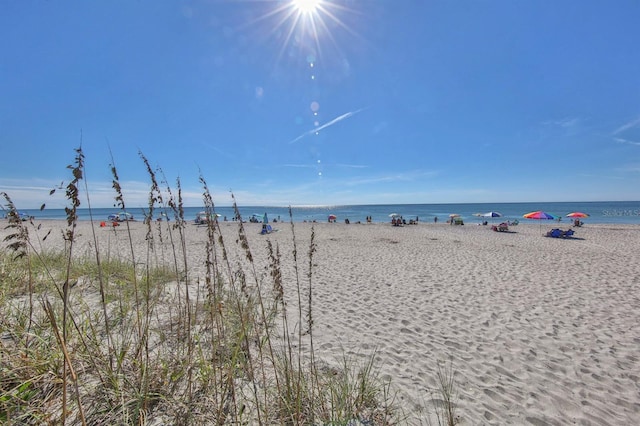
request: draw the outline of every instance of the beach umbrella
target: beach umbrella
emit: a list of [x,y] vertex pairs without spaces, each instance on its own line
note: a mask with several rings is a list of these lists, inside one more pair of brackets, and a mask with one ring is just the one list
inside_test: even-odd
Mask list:
[[[553,220],[554,216],[550,214],[543,211],[534,211],[523,215],[523,217],[528,219],[543,220]],[[540,230],[542,226],[542,222],[540,225]]]
[[328,217],[328,220],[331,221],[335,221],[337,218],[338,217],[334,214],[330,214]]
[[581,212],[573,212],[566,215],[568,217],[574,219],[574,225],[577,226],[582,226],[582,222],[578,219],[589,217],[589,214],[588,214]]
[[268,223],[268,217],[266,212],[265,211],[263,218],[263,223],[266,224]]
[[573,212],[568,214],[567,213],[566,217],[573,218],[584,218],[589,217],[589,214],[588,214],[581,212]]
[[543,220],[553,220],[554,216],[550,214],[543,211],[534,211],[523,215],[523,217],[528,219]]
[[482,214],[483,217],[502,217],[502,213],[492,211],[487,213]]
[[391,218],[400,216],[400,215],[396,213],[393,213],[389,214],[389,218],[390,216]]
[[493,218],[498,217],[502,217],[502,214],[498,212],[492,211],[485,213],[480,216],[484,217]]

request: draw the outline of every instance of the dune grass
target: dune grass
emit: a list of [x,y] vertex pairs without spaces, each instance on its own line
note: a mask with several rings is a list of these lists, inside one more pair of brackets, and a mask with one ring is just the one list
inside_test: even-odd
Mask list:
[[[154,170],[144,156],[140,155],[151,181],[147,209],[150,219],[157,208],[172,213],[172,222],[145,220],[147,249],[143,255],[135,250],[128,222],[122,226],[129,239],[128,254],[99,250],[98,237],[92,226],[93,251],[78,252],[76,243],[77,210],[82,204],[91,209],[84,178],[84,154],[79,147],[70,167],[71,179],[65,187],[51,190],[64,190],[68,202],[64,246],[55,252],[42,249],[42,242],[51,236],[31,221],[9,220],[5,249],[0,250],[0,423],[9,425],[26,424],[140,425],[145,424],[277,424],[386,425],[402,423],[402,415],[389,385],[377,377],[374,352],[363,366],[345,358],[335,368],[319,358],[314,347],[313,301],[315,236],[312,229],[310,246],[298,252],[293,220],[289,215],[293,235],[295,283],[283,283],[281,249],[267,240],[268,276],[259,273],[243,224],[238,221],[235,241],[226,242],[216,220],[207,225],[205,276],[192,274],[194,267],[188,257],[180,181],[171,189],[161,171]],[[127,209],[116,168],[111,164],[115,206]],[[215,207],[205,179],[201,177],[204,208],[212,214]],[[242,253],[246,263],[231,262],[230,251]],[[17,212],[9,195],[2,193],[8,211]],[[285,288],[295,288],[294,294],[285,294]]]

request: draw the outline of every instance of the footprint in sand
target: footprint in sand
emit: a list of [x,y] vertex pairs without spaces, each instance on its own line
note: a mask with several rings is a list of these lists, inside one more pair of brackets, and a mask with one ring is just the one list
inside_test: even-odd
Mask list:
[[460,343],[449,340],[445,340],[444,345],[450,347],[452,347],[459,350],[463,347]]
[[489,421],[496,420],[497,418],[494,414],[489,411],[485,411],[483,415],[484,418]]
[[507,399],[501,396],[501,395],[490,389],[483,389],[484,394],[493,400],[501,404],[505,404],[507,401]]

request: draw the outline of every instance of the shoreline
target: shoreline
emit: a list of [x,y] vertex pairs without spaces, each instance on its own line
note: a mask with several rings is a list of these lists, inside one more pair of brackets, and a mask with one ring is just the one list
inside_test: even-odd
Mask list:
[[[496,211],[502,214],[501,220],[518,220],[522,223],[528,223],[522,216],[531,211],[542,210],[567,223],[571,220],[565,215],[576,211],[589,213],[590,217],[584,219],[585,224],[611,223],[640,224],[640,201],[611,201],[607,202],[560,202],[538,203],[479,203],[382,205],[378,204],[362,205],[308,206],[290,206],[294,222],[315,221],[319,223],[327,221],[329,215],[336,215],[338,223],[343,223],[347,218],[353,223],[358,221],[365,222],[370,216],[376,224],[390,222],[391,213],[401,215],[407,220],[419,217],[420,223],[432,223],[436,216],[440,222],[447,220],[451,214],[459,214],[467,224],[479,223],[477,215],[489,211]],[[279,206],[238,206],[238,210],[245,220],[257,215],[260,222],[265,212],[271,221],[275,218],[282,219],[277,222],[289,222],[289,207]],[[106,220],[110,214],[117,213],[122,210],[115,207],[101,208],[91,208],[79,207],[78,212],[78,220],[87,222],[92,214],[94,220]],[[20,211],[39,219],[66,219],[65,209],[48,208],[43,210],[29,209]],[[213,210],[220,215],[220,222],[226,216],[230,221],[235,215],[235,210],[231,207],[214,206]],[[204,207],[184,207],[183,213],[185,221],[192,222]],[[138,207],[125,209],[137,219],[142,220],[149,209],[145,207]],[[166,213],[171,220],[175,220],[174,211],[156,206],[154,210],[154,220]]]

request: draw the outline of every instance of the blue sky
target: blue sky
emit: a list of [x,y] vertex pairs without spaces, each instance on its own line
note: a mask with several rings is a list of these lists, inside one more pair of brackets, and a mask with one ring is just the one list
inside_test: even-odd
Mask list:
[[0,1],[0,147],[0,191],[7,191],[19,208],[64,207],[64,199],[49,196],[50,189],[69,179],[75,149],[81,144],[86,158],[86,181],[93,207],[113,206],[110,165],[114,161],[129,206],[145,206],[150,181],[138,152],[160,169],[173,189],[179,177],[187,206],[202,205],[200,175],[207,180],[217,205],[229,205],[231,190],[240,205],[289,205],[639,200],[640,177],[640,2],[635,0],[493,1],[367,0],[320,1],[310,13],[293,1],[187,0],[33,1]]

